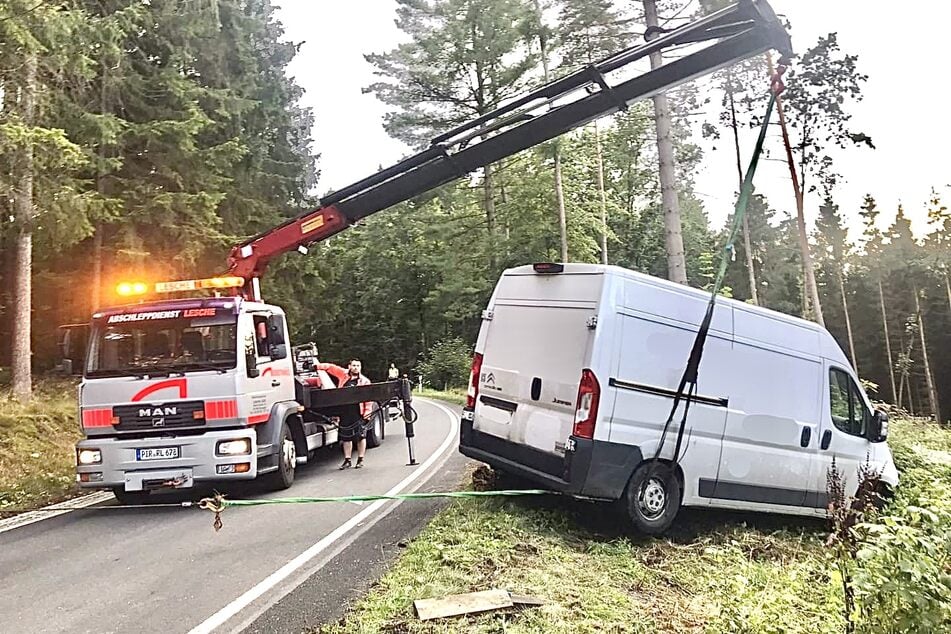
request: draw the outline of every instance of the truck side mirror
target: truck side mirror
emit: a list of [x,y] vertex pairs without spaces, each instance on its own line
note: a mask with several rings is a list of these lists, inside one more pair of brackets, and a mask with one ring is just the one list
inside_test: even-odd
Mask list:
[[883,442],[887,439],[888,433],[888,415],[884,412],[876,409],[872,416],[866,432],[867,440],[874,443]]
[[271,350],[271,357],[272,361],[286,358],[288,356],[286,343],[279,343],[272,345]]
[[253,351],[246,354],[247,376],[250,378],[256,378],[260,376],[260,371],[257,367],[257,362],[256,357]]

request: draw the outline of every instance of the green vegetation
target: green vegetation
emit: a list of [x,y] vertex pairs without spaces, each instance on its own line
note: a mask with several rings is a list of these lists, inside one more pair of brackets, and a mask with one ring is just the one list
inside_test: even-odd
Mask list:
[[[406,632],[756,632],[843,632],[845,625],[839,579],[835,576],[831,550],[824,546],[828,528],[823,521],[754,514],[684,511],[672,533],[662,540],[630,535],[609,508],[589,503],[526,499],[460,501],[447,507],[413,543],[366,597],[350,611],[343,622],[317,631],[338,634],[373,631]],[[859,632],[935,632],[951,626],[951,580],[949,576],[951,505],[946,491],[951,484],[951,466],[934,464],[915,449],[925,446],[936,452],[951,452],[951,430],[919,422],[895,421],[892,441],[902,473],[903,485],[879,518],[859,528],[863,541],[856,580],[858,612],[854,619]],[[497,587],[545,599],[547,605],[422,623],[414,617],[412,600]],[[494,486],[491,473],[483,468],[477,474]]]
[[443,390],[439,390],[428,388],[421,390],[414,390],[414,395],[446,402],[459,405],[464,405],[466,401],[466,395],[465,391],[455,389]]
[[74,382],[61,380],[44,380],[37,383],[35,399],[27,406],[13,400],[7,390],[0,391],[0,515],[6,510],[28,508],[56,501],[74,492],[74,444],[81,434],[76,418],[76,386]]

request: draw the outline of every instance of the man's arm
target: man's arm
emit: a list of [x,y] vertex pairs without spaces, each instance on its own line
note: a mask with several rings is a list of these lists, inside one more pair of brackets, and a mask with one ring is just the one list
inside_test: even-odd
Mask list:
[[319,363],[315,365],[315,369],[325,371],[336,379],[339,385],[341,385],[347,380],[349,373],[347,369],[331,363]]

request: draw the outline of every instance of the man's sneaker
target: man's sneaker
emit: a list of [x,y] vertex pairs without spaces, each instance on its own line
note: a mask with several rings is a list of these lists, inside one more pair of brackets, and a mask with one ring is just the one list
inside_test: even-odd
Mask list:
[[[347,458],[345,458],[339,469],[342,470],[346,469],[351,468],[352,464],[351,463],[351,459]],[[358,465],[359,467],[359,462]]]
[[355,466],[356,469],[362,468],[363,466],[364,459],[362,457],[358,457],[357,462]]

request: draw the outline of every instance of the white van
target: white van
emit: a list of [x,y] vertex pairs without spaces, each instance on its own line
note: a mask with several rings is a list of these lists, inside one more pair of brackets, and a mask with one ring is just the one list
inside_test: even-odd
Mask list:
[[887,444],[887,416],[873,409],[846,356],[829,333],[817,324],[733,300],[718,299],[700,366],[696,397],[691,402],[681,461],[671,466],[680,408],[661,455],[667,466],[647,462],[656,452],[673,399],[709,299],[708,293],[617,267],[596,265],[545,263],[505,270],[485,311],[475,351],[467,405],[463,412],[460,451],[465,455],[555,490],[606,500],[621,500],[636,528],[651,535],[665,531],[682,505],[824,516],[827,503],[827,472],[833,461],[847,475],[847,494],[855,493],[859,465],[868,460],[886,485],[897,486],[898,474]]

